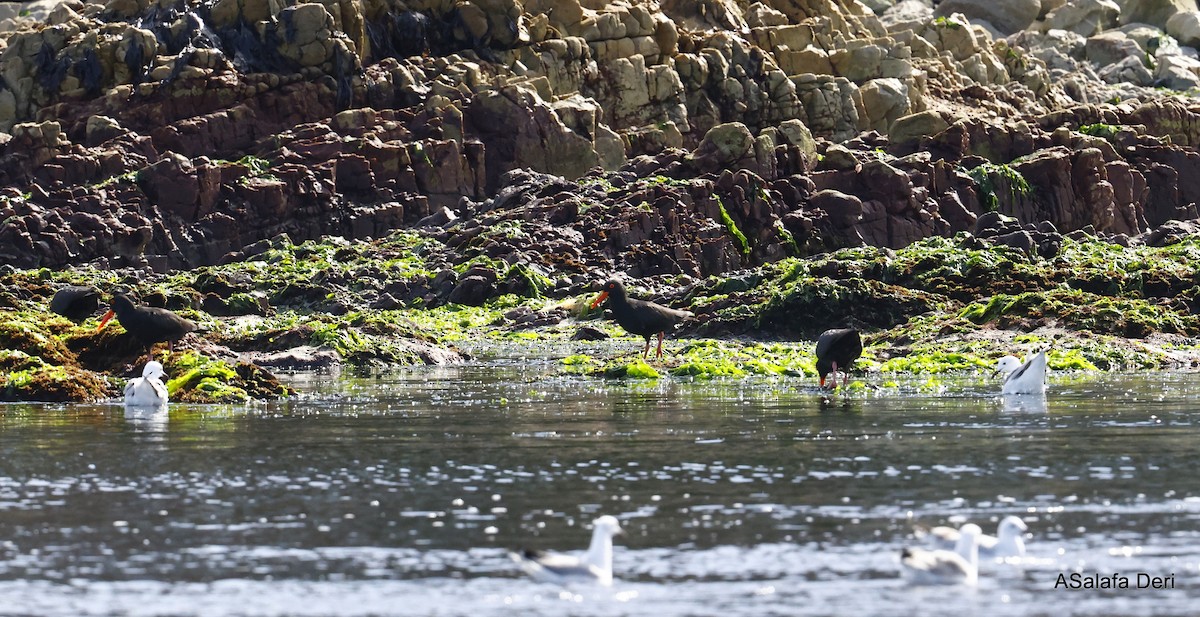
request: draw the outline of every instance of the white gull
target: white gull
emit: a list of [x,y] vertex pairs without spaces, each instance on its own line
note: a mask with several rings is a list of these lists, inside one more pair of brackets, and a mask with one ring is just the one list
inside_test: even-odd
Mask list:
[[161,379],[164,375],[163,365],[156,361],[150,361],[144,366],[142,377],[131,379],[124,389],[124,402],[126,406],[154,407],[165,406],[168,402],[168,392]]
[[1002,389],[1002,394],[1044,394],[1046,390],[1046,382],[1047,362],[1045,352],[1041,351],[1028,358],[1025,363],[1013,356],[1006,356],[999,359],[996,365],[996,372],[1006,374]]
[[[990,558],[1024,557],[1025,551],[1023,535],[1028,529],[1027,524],[1018,516],[1007,516],[998,523],[996,536],[986,535],[980,535],[977,540],[980,556]],[[950,527],[940,526],[932,528],[929,533],[935,545],[943,549],[949,549],[957,546],[960,538],[960,531]]]
[[576,582],[591,582],[606,586],[611,585],[613,577],[612,571],[613,557],[613,536],[623,533],[617,518],[606,515],[598,518],[593,523],[594,529],[590,545],[587,551],[580,556],[527,550],[520,553],[510,553],[510,557],[529,575],[536,580],[561,584]]
[[960,538],[955,551],[906,548],[901,551],[902,574],[914,585],[949,585],[956,584],[975,585],[978,577],[978,536],[983,534],[977,525],[967,524],[960,529]]

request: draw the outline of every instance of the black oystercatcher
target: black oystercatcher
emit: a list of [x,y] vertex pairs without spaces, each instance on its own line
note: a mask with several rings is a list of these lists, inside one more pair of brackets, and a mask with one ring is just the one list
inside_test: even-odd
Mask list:
[[833,373],[832,387],[836,387],[837,372],[841,367],[844,376],[843,387],[848,383],[849,376],[848,371],[853,362],[860,357],[863,349],[859,331],[851,328],[844,329],[830,329],[821,334],[818,340],[816,348],[816,367],[820,377],[820,386],[824,388],[827,375]]
[[55,293],[50,302],[50,307],[51,312],[61,315],[76,323],[80,323],[96,312],[99,307],[100,295],[99,290],[91,286],[79,286],[74,285],[61,288]]
[[610,308],[617,323],[629,333],[643,336],[646,342],[643,357],[648,355],[651,337],[657,334],[658,342],[656,357],[661,358],[663,354],[662,347],[665,332],[687,318],[692,317],[694,313],[669,308],[652,302],[628,298],[624,285],[615,279],[604,284],[601,294],[591,302],[590,307],[594,309],[607,299]]
[[152,361],[152,348],[155,343],[166,341],[173,353],[173,343],[198,328],[196,324],[166,309],[142,306],[136,306],[125,294],[115,293],[108,312],[104,315],[97,331],[104,328],[108,322],[115,315],[125,330],[137,338],[147,347],[148,356]]

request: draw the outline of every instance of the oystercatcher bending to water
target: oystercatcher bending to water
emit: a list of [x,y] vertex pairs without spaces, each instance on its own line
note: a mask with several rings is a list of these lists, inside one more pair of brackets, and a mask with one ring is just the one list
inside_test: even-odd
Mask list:
[[837,373],[840,367],[843,373],[843,387],[848,383],[850,366],[862,355],[862,343],[859,331],[852,328],[844,329],[830,329],[821,334],[816,345],[816,367],[819,374],[820,387],[824,387],[828,375],[833,374],[832,387],[837,387]]

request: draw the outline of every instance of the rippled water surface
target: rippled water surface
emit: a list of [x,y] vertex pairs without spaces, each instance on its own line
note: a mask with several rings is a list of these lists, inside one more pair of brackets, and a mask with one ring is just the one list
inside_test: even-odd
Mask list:
[[[364,378],[307,377],[292,384],[303,393],[289,402],[248,407],[173,406],[168,414],[128,413],[118,405],[0,405],[0,614],[75,615],[889,615],[1193,615],[1200,611],[1200,432],[1195,408],[1200,382],[1196,374],[1089,375],[1055,379],[1046,399],[1003,400],[983,376],[823,397],[805,380],[629,383],[554,377],[555,367],[539,362],[497,361],[464,367],[414,370]],[[1018,564],[985,563],[978,588],[913,588],[899,578],[898,551],[919,541],[913,526],[978,522],[989,531],[1008,513],[1026,517],[1029,555]],[[618,540],[613,588],[563,588],[525,580],[507,556],[509,548],[583,549],[591,520],[601,512],[618,516],[630,534]],[[1174,589],[1069,590],[1055,587],[1059,574],[1105,575],[1173,577]]]

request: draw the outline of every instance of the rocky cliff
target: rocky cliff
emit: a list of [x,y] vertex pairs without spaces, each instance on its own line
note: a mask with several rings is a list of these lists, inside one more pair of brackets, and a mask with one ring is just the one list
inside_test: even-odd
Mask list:
[[[777,0],[751,3],[734,0],[343,0],[293,4],[271,0],[113,0],[99,4],[74,1],[31,5],[0,28],[0,264],[57,268],[88,262],[176,269],[240,259],[247,245],[285,233],[295,242],[330,235],[360,240],[415,226],[463,249],[451,262],[479,255],[563,274],[579,286],[602,273],[710,275],[848,246],[904,247],[921,238],[975,230],[1027,251],[1053,252],[1055,233],[1083,230],[1124,244],[1170,220],[1195,218],[1200,197],[1200,107],[1189,95],[1200,83],[1200,14],[1193,0],[945,0],[933,7],[924,0]],[[1017,217],[1016,226],[977,228],[977,219],[990,210]],[[490,232],[503,222],[520,227],[520,238]]]

